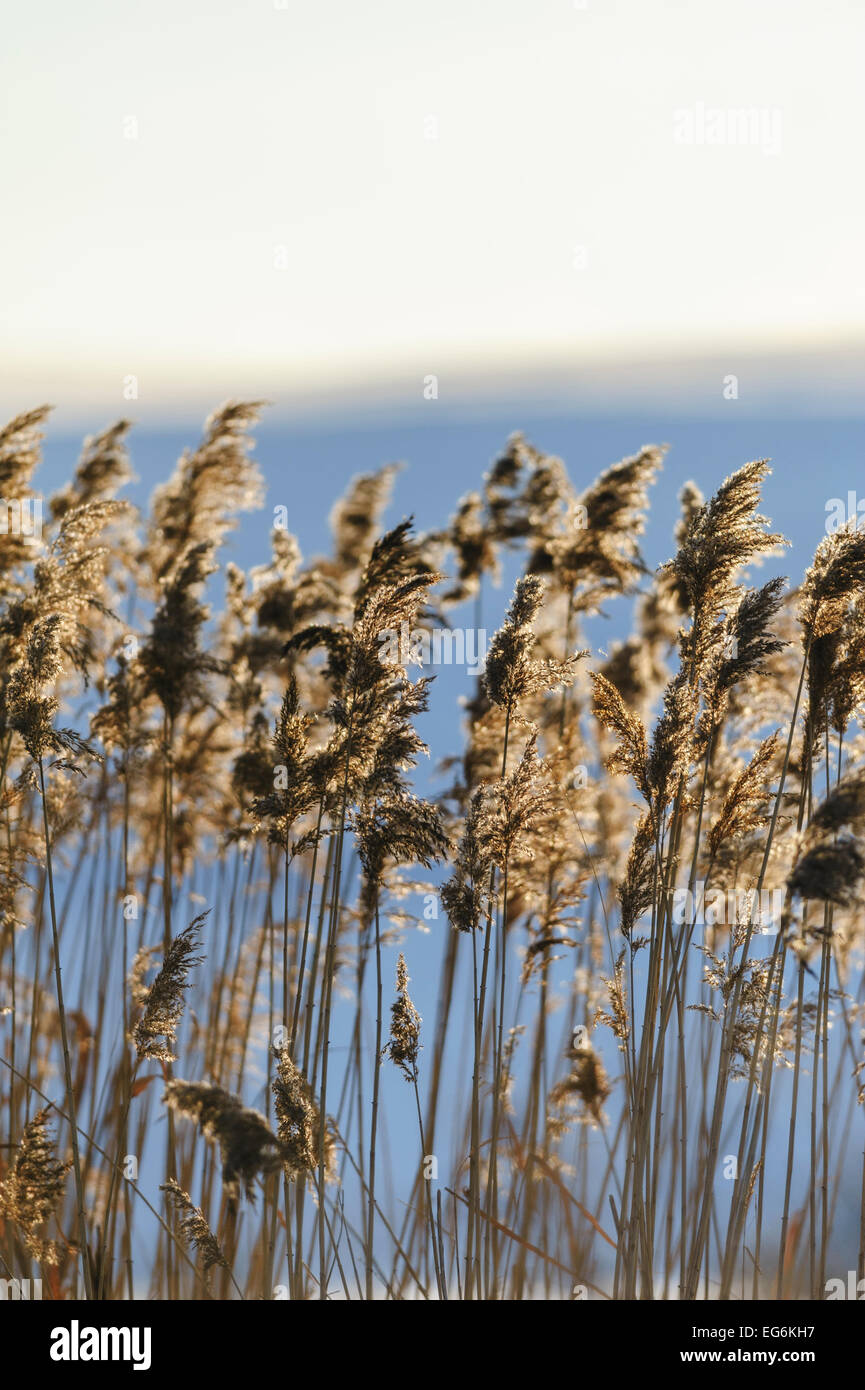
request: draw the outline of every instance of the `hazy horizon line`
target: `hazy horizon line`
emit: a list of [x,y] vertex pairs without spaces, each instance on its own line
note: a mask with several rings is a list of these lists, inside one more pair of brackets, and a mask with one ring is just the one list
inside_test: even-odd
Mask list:
[[226,398],[266,400],[265,424],[317,425],[345,413],[356,423],[407,418],[414,420],[422,409],[435,418],[435,409],[451,418],[474,418],[511,403],[523,410],[585,415],[627,411],[708,418],[736,412],[763,415],[781,410],[792,418],[859,416],[862,411],[862,373],[865,366],[865,338],[841,342],[743,350],[728,347],[665,353],[653,358],[644,353],[563,362],[561,356],[538,356],[529,367],[509,360],[476,360],[438,353],[438,364],[416,362],[389,369],[381,363],[365,372],[291,379],[290,369],[280,372],[271,364],[206,366],[184,377],[124,374],[86,389],[80,370],[61,373],[56,367],[39,374],[12,370],[4,374],[3,409],[7,417],[45,402],[53,403],[55,425],[98,427],[98,420],[128,415],[141,429],[198,422]]

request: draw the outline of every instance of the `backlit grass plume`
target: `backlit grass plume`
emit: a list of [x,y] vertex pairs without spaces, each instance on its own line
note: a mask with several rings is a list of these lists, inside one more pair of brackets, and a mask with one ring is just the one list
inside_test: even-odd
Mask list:
[[200,942],[200,932],[207,914],[200,915],[172,941],[156,977],[144,996],[142,1012],[133,1029],[133,1040],[139,1059],[149,1059],[168,1063],[177,1059],[171,1049],[176,1043],[177,1029],[181,1019],[186,993],[190,986],[189,974],[192,968],[201,963],[203,957],[195,954]]
[[665,568],[687,597],[692,617],[689,652],[691,674],[701,674],[721,635],[715,627],[720,615],[736,606],[736,582],[742,567],[774,553],[785,541],[782,535],[768,531],[768,521],[758,510],[761,485],[769,470],[766,459],[747,464],[727,478],[712,498],[695,509],[682,535],[677,553]]
[[535,651],[536,641],[533,625],[544,599],[544,581],[537,576],[528,576],[517,581],[513,598],[504,623],[492,639],[485,666],[484,685],[491,701],[504,709],[510,716],[514,715],[522,701],[535,694],[568,684],[574,679],[578,661],[585,653],[570,654],[561,661],[539,657]]
[[[277,1132],[282,1149],[282,1159],[286,1175],[295,1181],[316,1169],[319,1154],[321,1117],[310,1088],[302,1073],[292,1060],[287,1048],[282,1048],[277,1055],[277,1072],[272,1085],[278,1128]],[[333,1172],[334,1147],[330,1132],[325,1135],[326,1163],[329,1173]]]
[[218,670],[218,663],[201,647],[201,631],[208,617],[207,609],[201,601],[202,586],[215,568],[212,557],[212,542],[204,541],[185,551],[176,565],[162,582],[160,600],[153,617],[149,634],[142,646],[139,661],[144,693],[156,696],[170,721],[175,721],[189,702],[204,693],[204,674]]
[[236,1200],[241,1188],[249,1199],[253,1198],[255,1178],[278,1170],[282,1160],[279,1143],[271,1131],[265,1118],[259,1112],[244,1106],[238,1098],[217,1085],[179,1080],[168,1081],[163,1096],[163,1103],[176,1113],[196,1121],[205,1137],[218,1144],[222,1161],[222,1180],[230,1199]]
[[397,998],[391,1007],[390,1037],[384,1048],[384,1053],[399,1069],[411,1084],[417,1080],[421,1019],[408,993],[409,978],[404,957],[400,952],[397,965],[396,982]]
[[228,1261],[216,1237],[211,1230],[200,1207],[196,1206],[189,1195],[175,1180],[171,1179],[160,1187],[179,1219],[175,1225],[187,1245],[199,1253],[205,1276],[214,1267],[228,1268]]
[[128,420],[120,420],[96,436],[86,439],[72,482],[51,497],[50,502],[52,520],[57,521],[71,510],[83,505],[112,498],[118,490],[133,478],[126,438],[131,426]]
[[0,1182],[0,1214],[7,1220],[14,1223],[29,1254],[46,1264],[57,1265],[66,1247],[64,1242],[46,1239],[39,1229],[57,1214],[62,1204],[66,1183],[66,1175],[73,1164],[57,1160],[54,1149],[54,1141],[49,1128],[49,1110],[44,1108],[37,1111],[25,1127],[7,1174]]
[[38,539],[36,525],[36,500],[32,488],[32,475],[40,460],[43,428],[52,408],[46,405],[18,415],[0,429],[0,496],[13,519],[17,516],[20,524],[16,527],[7,523],[0,535],[0,598],[6,593],[15,567],[34,556],[34,536]]
[[665,450],[650,446],[609,468],[567,507],[562,531],[549,542],[553,574],[557,583],[569,597],[573,611],[585,613],[595,611],[607,595],[631,592],[645,571],[638,541],[644,529],[649,487],[661,466]]
[[171,478],[157,489],[153,498],[147,559],[155,581],[163,580],[182,564],[189,552],[202,546],[217,547],[233,523],[232,514],[259,505],[262,486],[260,472],[250,453],[252,442],[249,432],[258,419],[263,402],[239,402],[229,401],[212,414],[206,422],[203,439],[196,449],[183,453]]

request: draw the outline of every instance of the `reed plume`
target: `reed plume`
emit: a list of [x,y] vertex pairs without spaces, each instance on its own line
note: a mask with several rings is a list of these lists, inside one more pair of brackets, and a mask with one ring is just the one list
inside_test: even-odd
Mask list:
[[24,1128],[7,1175],[0,1181],[0,1213],[16,1226],[26,1249],[32,1257],[46,1264],[57,1266],[66,1247],[64,1242],[46,1239],[38,1229],[53,1218],[62,1204],[66,1176],[73,1163],[59,1160],[55,1157],[54,1140],[49,1128],[49,1111],[44,1108],[37,1111]]

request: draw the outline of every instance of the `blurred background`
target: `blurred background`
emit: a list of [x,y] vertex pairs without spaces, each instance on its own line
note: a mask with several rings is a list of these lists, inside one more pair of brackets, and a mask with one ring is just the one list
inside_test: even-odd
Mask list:
[[[748,457],[772,456],[774,520],[809,548],[821,534],[827,499],[854,486],[861,454],[859,387],[865,341],[861,255],[865,193],[856,172],[865,100],[859,76],[865,11],[846,0],[654,4],[631,0],[444,0],[437,6],[378,0],[372,12],[340,0],[318,7],[291,0],[156,0],[146,8],[86,0],[73,12],[51,0],[16,15],[1,58],[6,209],[0,277],[0,396],[7,416],[47,399],[55,404],[48,455],[122,414],[134,421],[141,497],[170,469],[179,442],[194,442],[205,414],[229,395],[270,400],[261,452],[272,505],[285,505],[306,549],[324,543],[329,505],[355,471],[398,458],[407,464],[396,491],[396,514],[455,497],[474,483],[514,428],[566,459],[577,483],[648,440],[671,444],[656,508],[672,518],[673,496],[690,475],[707,491]],[[240,539],[242,561],[264,558],[269,519]],[[648,542],[649,559],[664,559],[670,527]]]
[[52,1],[16,15],[2,54],[5,176],[2,380],[11,405],[48,392],[64,424],[116,411],[129,377],[137,380],[134,416],[143,426],[196,418],[223,394],[266,393],[280,419],[339,414],[348,421],[413,408],[427,374],[439,377],[435,413],[521,400],[584,411],[624,406],[722,414],[722,376],[739,375],[738,410],[835,414],[855,409],[864,302],[860,254],[865,194],[856,173],[865,98],[859,81],[865,12],[849,0],[728,3],[622,0],[443,0],[438,6],[379,0],[370,12],[342,0],[316,7],[290,0],[156,0],[146,8],[86,0],[75,10]]

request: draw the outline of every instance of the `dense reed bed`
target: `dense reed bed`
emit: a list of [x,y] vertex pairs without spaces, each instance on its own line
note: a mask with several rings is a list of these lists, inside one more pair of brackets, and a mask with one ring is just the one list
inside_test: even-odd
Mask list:
[[[759,511],[765,461],[739,466],[708,501],[690,484],[670,525],[673,559],[650,574],[639,542],[662,449],[648,446],[578,489],[563,464],[517,435],[441,530],[383,523],[395,471],[355,478],[332,512],[332,553],[309,561],[288,528],[274,527],[269,560],[246,574],[219,553],[240,512],[263,504],[251,433],[260,405],[231,402],[216,412],[142,515],[121,499],[131,475],[125,420],[87,441],[69,485],[45,502],[42,528],[32,525],[45,408],[16,418],[0,434],[0,854],[0,1278],[42,1281],[43,1297],[199,1299],[824,1298],[851,1271],[865,1278],[862,897],[865,814],[865,533],[849,525],[825,536],[798,584],[774,574],[786,543]],[[463,748],[427,748],[421,736],[437,661],[466,660],[486,621],[494,633],[465,707]],[[586,625],[617,602],[633,613],[633,636],[599,655],[587,649]],[[419,957],[434,1010],[422,1019],[412,998]],[[502,568],[518,577],[505,609],[492,585]],[[432,775],[420,783],[414,769],[430,751]]]

